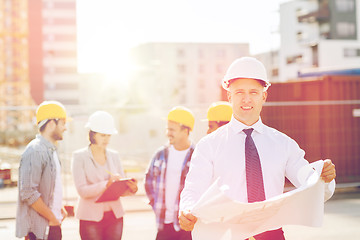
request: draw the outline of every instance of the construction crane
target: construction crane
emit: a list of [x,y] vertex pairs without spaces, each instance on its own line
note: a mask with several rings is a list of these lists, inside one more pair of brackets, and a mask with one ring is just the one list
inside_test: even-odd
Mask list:
[[28,65],[28,14],[28,1],[20,0],[0,0],[0,144],[13,145],[26,144],[26,133],[35,131],[32,122],[34,115],[34,110],[29,106],[36,106],[31,96]]

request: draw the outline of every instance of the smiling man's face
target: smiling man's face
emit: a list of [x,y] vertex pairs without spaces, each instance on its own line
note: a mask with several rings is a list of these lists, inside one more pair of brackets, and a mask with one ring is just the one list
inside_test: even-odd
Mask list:
[[266,102],[267,93],[264,88],[258,80],[252,79],[237,79],[232,81],[229,87],[228,95],[228,99],[232,106],[233,110],[233,114],[236,119],[246,125],[250,126],[257,122],[259,119],[263,104]]

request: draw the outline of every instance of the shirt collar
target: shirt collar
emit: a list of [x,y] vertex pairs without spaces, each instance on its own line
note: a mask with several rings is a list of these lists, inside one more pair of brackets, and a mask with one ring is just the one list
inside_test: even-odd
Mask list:
[[38,134],[37,133],[36,138],[39,139],[40,143],[45,145],[45,146],[53,151],[56,151],[57,150],[56,146],[46,139],[40,134]]
[[[188,149],[185,150],[187,150],[194,149],[196,145],[195,144],[194,142],[190,140],[191,143]],[[173,145],[172,145],[168,143],[164,146],[168,148],[168,149],[173,148],[175,150],[176,150]]]
[[229,127],[236,133],[242,132],[244,128],[245,129],[253,128],[254,130],[255,131],[261,133],[264,131],[264,125],[262,122],[261,117],[259,117],[259,119],[257,122],[250,126],[248,126],[242,123],[236,119],[235,119],[233,115],[232,118],[230,122],[229,123]]

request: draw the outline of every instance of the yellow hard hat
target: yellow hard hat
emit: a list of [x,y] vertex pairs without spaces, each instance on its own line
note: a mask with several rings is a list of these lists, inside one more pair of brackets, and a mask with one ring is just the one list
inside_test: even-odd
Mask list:
[[185,126],[190,128],[190,130],[193,130],[195,119],[193,114],[190,110],[186,108],[181,106],[176,106],[178,107],[174,107],[168,114],[167,120],[176,122],[181,124]]
[[60,102],[56,101],[45,101],[39,105],[36,111],[36,117],[37,123],[38,125],[41,121],[49,119],[66,119],[67,117],[66,113],[65,108]]
[[230,121],[232,116],[232,109],[231,105],[227,102],[223,101],[219,101],[211,104],[208,110],[207,115],[207,120],[210,121],[214,121],[218,122],[223,121]]

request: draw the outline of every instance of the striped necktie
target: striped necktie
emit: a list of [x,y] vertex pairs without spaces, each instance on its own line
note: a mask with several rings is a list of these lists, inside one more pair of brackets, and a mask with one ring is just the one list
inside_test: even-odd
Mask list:
[[248,201],[250,203],[265,200],[265,196],[264,189],[262,172],[261,165],[257,149],[251,136],[254,129],[250,128],[251,129],[245,129],[243,130],[246,135],[245,144],[245,154],[246,176],[247,187]]

